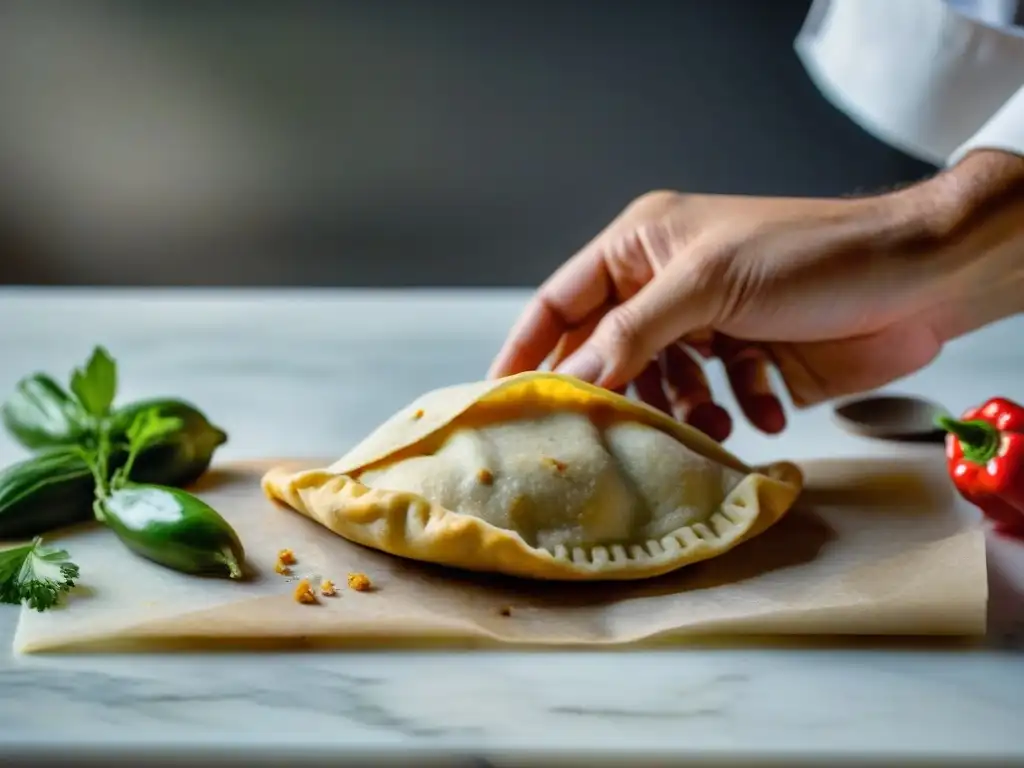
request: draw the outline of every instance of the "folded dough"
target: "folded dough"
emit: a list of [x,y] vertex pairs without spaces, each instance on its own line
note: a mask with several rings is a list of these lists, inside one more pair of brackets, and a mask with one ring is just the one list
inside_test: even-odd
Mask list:
[[574,580],[616,580],[652,577],[723,553],[778,521],[799,496],[803,479],[797,467],[784,462],[752,470],[710,438],[652,408],[571,377],[545,372],[529,372],[501,379],[458,385],[428,392],[394,415],[327,469],[294,472],[276,467],[262,478],[265,495],[305,515],[348,540],[401,557],[466,569],[541,579]]

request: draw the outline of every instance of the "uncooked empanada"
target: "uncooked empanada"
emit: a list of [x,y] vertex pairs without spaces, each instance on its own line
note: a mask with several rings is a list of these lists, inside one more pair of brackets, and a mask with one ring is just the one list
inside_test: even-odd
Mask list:
[[262,478],[265,493],[349,540],[398,556],[460,568],[542,579],[634,579],[658,575],[721,554],[773,524],[790,508],[801,491],[802,477],[796,466],[784,462],[753,470],[702,433],[650,407],[568,376],[532,371],[501,379],[459,385],[429,392],[395,414],[329,468],[295,472],[274,468]]

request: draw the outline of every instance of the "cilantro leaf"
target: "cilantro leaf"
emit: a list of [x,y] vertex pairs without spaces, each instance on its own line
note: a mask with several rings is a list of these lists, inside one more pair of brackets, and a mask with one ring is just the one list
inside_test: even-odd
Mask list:
[[66,550],[43,547],[40,537],[36,537],[30,544],[0,550],[0,603],[15,604],[25,604],[38,611],[44,611],[56,605],[61,595],[72,588],[80,574],[78,566],[70,561],[70,556]]
[[117,393],[117,369],[115,361],[102,346],[97,346],[83,369],[78,367],[71,373],[70,388],[86,412],[97,418],[106,417]]

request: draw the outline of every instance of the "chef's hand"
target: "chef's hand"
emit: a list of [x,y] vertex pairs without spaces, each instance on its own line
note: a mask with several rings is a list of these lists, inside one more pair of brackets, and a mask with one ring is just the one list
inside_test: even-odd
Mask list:
[[785,199],[653,192],[638,199],[592,241],[544,282],[518,321],[492,365],[490,377],[537,369],[548,359],[554,369],[620,392],[631,383],[638,397],[721,440],[729,435],[732,418],[716,402],[701,368],[706,359],[720,358],[739,407],[755,427],[772,434],[785,428],[784,410],[769,381],[768,365],[776,365],[794,404],[801,407],[883,385],[929,364],[948,339],[1022,309],[1020,277],[1023,211],[1020,204],[1024,159],[998,152],[977,152],[953,169],[912,187],[874,197],[841,199]]

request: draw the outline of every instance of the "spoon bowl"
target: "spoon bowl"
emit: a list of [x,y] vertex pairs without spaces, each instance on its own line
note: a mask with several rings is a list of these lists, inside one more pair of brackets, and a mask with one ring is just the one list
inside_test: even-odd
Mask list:
[[941,415],[949,415],[948,411],[938,404],[923,398],[900,395],[875,395],[850,399],[834,407],[833,419],[844,431],[870,438],[906,442],[944,443],[946,432],[935,425],[935,419]]

